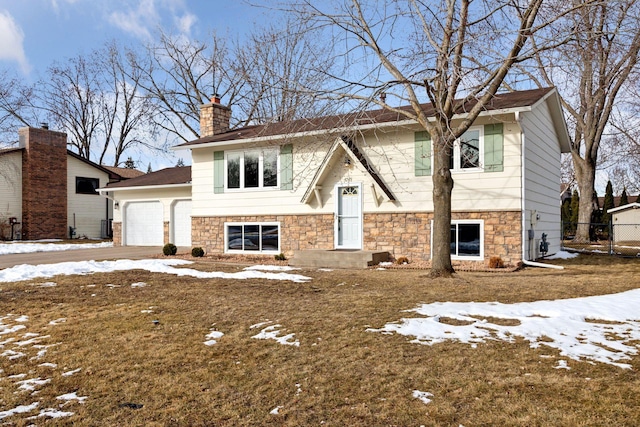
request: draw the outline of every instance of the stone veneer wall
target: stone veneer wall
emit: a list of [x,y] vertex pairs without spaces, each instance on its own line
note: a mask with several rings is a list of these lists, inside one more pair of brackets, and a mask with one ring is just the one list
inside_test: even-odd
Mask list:
[[122,246],[122,223],[118,223],[114,222],[112,223],[113,241],[113,245],[116,246]]
[[47,129],[29,128],[20,128],[19,133],[20,145],[25,148],[22,163],[23,172],[22,193],[22,239],[63,238],[68,237],[67,222],[67,137],[65,133],[51,131]]
[[164,221],[163,224],[163,234],[164,244],[170,243],[174,243],[170,241],[170,234],[169,230],[170,224],[169,226],[169,221]]
[[[192,242],[194,247],[199,246],[209,253],[224,253],[224,222],[281,222],[281,250],[287,256],[292,256],[294,250],[315,249],[334,249],[334,217],[331,213],[321,215],[310,215],[288,216],[284,215],[262,216],[198,217],[192,218]],[[405,256],[411,260],[430,260],[431,221],[433,213],[386,213],[380,214],[364,213],[364,250],[388,251],[395,258]],[[521,235],[521,212],[486,212],[452,213],[453,219],[484,219],[484,249],[485,261],[494,256],[500,256],[505,263],[515,265],[522,259]]]

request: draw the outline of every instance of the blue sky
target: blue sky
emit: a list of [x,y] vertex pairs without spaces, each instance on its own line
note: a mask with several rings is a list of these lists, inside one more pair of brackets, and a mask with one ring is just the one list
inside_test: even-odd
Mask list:
[[[219,35],[227,35],[233,39],[240,38],[255,26],[265,23],[265,10],[251,7],[241,0],[0,0],[0,70],[10,70],[27,83],[36,83],[52,63],[90,52],[103,46],[105,42],[116,39],[122,45],[136,46],[152,40],[160,27],[166,33],[205,41],[214,31]],[[142,151],[128,153],[136,162],[139,169],[146,171],[148,164],[152,165],[153,170],[175,165],[179,157],[190,164],[190,151],[180,151],[163,155],[148,152]]]
[[29,81],[33,81],[54,61],[59,61],[100,47],[107,41],[114,39],[127,43],[138,43],[151,40],[158,27],[171,34],[181,34],[203,40],[214,30],[219,34],[228,34],[234,37],[242,34],[264,18],[262,10],[253,8],[241,1],[225,0],[0,0],[0,68],[12,69]]

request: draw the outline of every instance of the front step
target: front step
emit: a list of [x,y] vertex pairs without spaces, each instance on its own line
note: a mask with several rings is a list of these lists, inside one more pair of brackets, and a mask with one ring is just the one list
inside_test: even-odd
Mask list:
[[366,268],[369,266],[384,262],[389,260],[389,253],[376,251],[350,250],[299,250],[294,252],[294,257],[288,261],[290,266],[306,268]]

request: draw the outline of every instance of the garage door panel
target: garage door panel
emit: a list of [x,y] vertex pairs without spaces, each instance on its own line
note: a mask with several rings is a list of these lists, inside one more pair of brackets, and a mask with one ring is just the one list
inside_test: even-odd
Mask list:
[[173,228],[172,242],[177,246],[183,246],[187,247],[191,246],[191,200],[182,200],[175,203],[172,210],[172,217],[171,221]]
[[130,246],[162,246],[164,242],[163,209],[162,203],[158,201],[148,201],[146,202],[134,202],[128,203],[125,207],[124,215],[125,229],[125,245]]

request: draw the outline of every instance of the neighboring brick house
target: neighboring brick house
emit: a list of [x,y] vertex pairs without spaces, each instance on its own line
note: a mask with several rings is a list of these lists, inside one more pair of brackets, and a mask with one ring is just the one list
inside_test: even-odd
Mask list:
[[[290,257],[307,250],[345,250],[384,251],[395,257],[405,256],[414,260],[430,260],[431,232],[433,215],[430,136],[416,123],[388,110],[381,110],[229,129],[230,110],[216,99],[201,107],[201,138],[178,146],[192,151],[191,183],[180,188],[185,194],[172,194],[171,187],[157,182],[165,201],[164,222],[179,216],[167,213],[167,206],[179,199],[188,200],[191,223],[189,241],[211,253],[274,254],[283,253]],[[455,184],[452,196],[452,259],[484,262],[497,255],[510,264],[538,258],[539,241],[543,233],[547,235],[550,254],[560,250],[560,203],[557,196],[560,183],[560,155],[569,151],[569,138],[558,95],[554,88],[498,94],[455,145],[451,168]],[[132,190],[135,179],[128,183],[129,191],[113,191],[122,209],[114,214],[114,223],[127,228],[128,216],[122,205],[158,201],[158,195],[144,193],[153,187]],[[432,105],[422,106],[428,117],[433,115]],[[461,107],[459,118],[465,117]],[[130,244],[125,237],[121,244]]]
[[[67,149],[67,134],[42,128],[20,128],[19,133],[19,147],[0,150],[0,234],[0,238],[29,239],[68,238],[73,237],[102,238],[109,237],[112,214],[112,201],[97,194],[96,189],[110,182],[123,180],[122,175],[85,159]],[[10,222],[16,222],[12,231]]]

